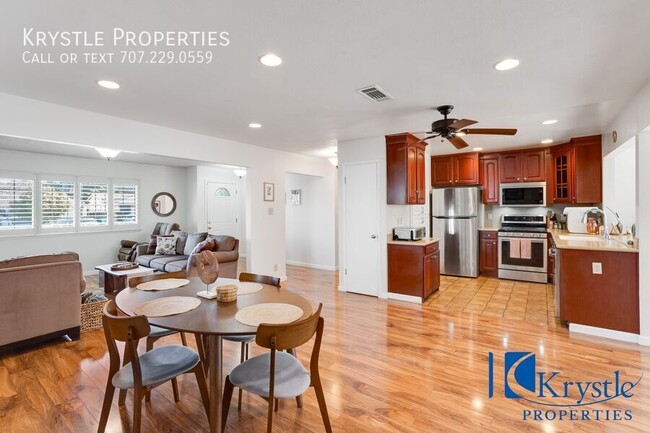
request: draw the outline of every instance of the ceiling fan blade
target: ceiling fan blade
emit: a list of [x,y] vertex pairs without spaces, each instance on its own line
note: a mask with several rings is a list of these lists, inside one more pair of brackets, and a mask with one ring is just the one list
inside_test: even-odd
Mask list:
[[453,136],[447,139],[459,150],[469,146],[468,145],[463,139],[458,136]]
[[452,123],[449,127],[457,130],[460,129],[465,128],[468,126],[478,123],[478,122],[473,120],[467,119],[459,119]]
[[472,129],[465,129],[456,132],[461,132],[467,134],[472,134],[493,135],[514,135],[517,133],[517,129],[497,128],[474,128]]

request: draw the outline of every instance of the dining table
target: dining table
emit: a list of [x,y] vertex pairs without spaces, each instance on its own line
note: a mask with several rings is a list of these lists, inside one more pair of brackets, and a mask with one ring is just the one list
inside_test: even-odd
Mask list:
[[[199,350],[207,364],[207,379],[209,386],[209,418],[210,432],[215,433],[219,431],[222,421],[223,353],[222,341],[224,336],[250,335],[256,333],[257,328],[239,322],[235,317],[238,311],[249,306],[265,303],[280,303],[293,305],[303,309],[302,319],[309,317],[313,310],[308,300],[290,290],[261,283],[262,289],[256,292],[237,296],[236,301],[225,303],[216,300],[198,297],[197,292],[206,290],[206,285],[197,277],[189,277],[189,284],[174,289],[153,291],[140,290],[134,287],[128,287],[117,294],[115,301],[120,311],[129,316],[135,315],[134,309],[144,303],[160,298],[174,296],[197,297],[201,302],[198,307],[184,313],[160,317],[147,317],[150,324],[167,329],[194,334]],[[220,285],[236,283],[236,280],[220,279],[210,286],[211,290]],[[207,342],[207,347],[202,343]]]

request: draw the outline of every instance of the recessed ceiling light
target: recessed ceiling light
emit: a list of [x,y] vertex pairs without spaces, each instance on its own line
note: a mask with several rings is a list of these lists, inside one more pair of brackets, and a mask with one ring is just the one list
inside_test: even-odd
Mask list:
[[250,123],[248,126],[251,128],[256,129],[261,128],[262,126],[261,124],[257,123]]
[[100,86],[105,88],[114,90],[120,88],[120,86],[117,82],[106,80],[100,80],[96,83]]
[[282,63],[282,59],[278,56],[275,54],[271,53],[263,55],[259,59],[260,63],[261,63],[266,66],[275,67],[273,66],[278,66]]
[[476,147],[472,149],[475,151],[481,151],[484,149],[481,147]]
[[545,139],[540,142],[543,144],[548,144],[553,143],[554,140],[552,139]]
[[520,62],[516,59],[512,58],[508,58],[501,61],[494,65],[494,69],[498,70],[499,71],[506,71],[514,68],[518,66]]
[[558,120],[552,119],[548,120],[546,120],[541,123],[544,125],[550,125],[554,124],[558,122]]

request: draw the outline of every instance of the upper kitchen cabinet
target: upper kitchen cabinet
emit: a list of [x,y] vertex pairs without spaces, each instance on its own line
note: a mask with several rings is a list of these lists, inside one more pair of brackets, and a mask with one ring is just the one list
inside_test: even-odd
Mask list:
[[433,187],[450,186],[479,185],[479,157],[478,153],[462,153],[462,154],[439,156],[431,156],[431,183]]
[[426,143],[413,135],[405,133],[396,135],[386,136],[387,174],[387,204],[403,205],[412,204],[424,204],[427,192],[425,170],[425,149]]
[[551,152],[553,164],[553,177],[552,181],[553,199],[554,203],[564,203],[585,204],[598,203],[602,201],[602,156],[601,135],[573,138],[569,143],[551,148]]
[[482,202],[486,204],[499,204],[499,154],[483,154],[480,158],[479,175],[480,183],[482,187]]
[[506,183],[529,182],[540,182],[546,180],[545,167],[545,157],[543,148],[538,150],[533,150],[504,153],[501,154],[499,163],[500,167],[500,183]]

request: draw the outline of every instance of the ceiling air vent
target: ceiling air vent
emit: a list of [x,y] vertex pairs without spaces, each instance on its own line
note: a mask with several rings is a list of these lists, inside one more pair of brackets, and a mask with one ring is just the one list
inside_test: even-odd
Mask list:
[[358,89],[357,92],[358,92],[374,102],[381,102],[393,99],[393,97],[391,96],[378,86],[374,85]]

